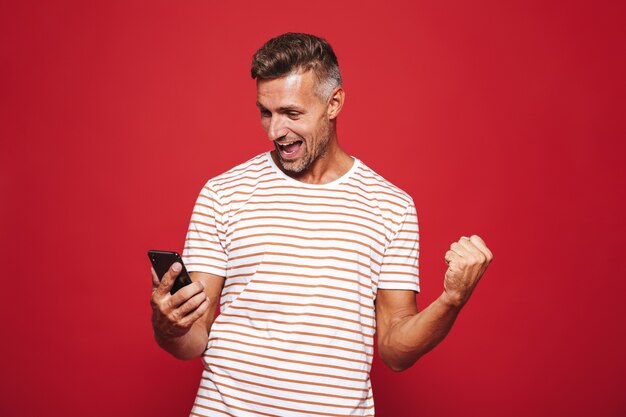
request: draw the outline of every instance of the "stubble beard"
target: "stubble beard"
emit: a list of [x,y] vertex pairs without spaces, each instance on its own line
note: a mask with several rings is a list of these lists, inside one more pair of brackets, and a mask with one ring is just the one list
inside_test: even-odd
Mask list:
[[278,157],[282,167],[286,171],[295,174],[299,174],[309,169],[312,164],[318,159],[322,157],[327,153],[330,140],[330,130],[329,126],[326,126],[317,147],[309,151],[307,142],[302,139],[302,146],[305,146],[305,153],[303,157],[294,161],[287,161],[282,158],[280,152],[277,152]]

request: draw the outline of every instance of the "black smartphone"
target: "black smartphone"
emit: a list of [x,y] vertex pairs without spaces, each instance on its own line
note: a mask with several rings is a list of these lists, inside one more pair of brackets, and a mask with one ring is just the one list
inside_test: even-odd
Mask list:
[[165,274],[170,268],[173,263],[178,262],[182,265],[182,269],[179,274],[170,291],[170,294],[174,294],[180,289],[187,285],[191,284],[192,282],[182,260],[180,255],[176,252],[156,250],[149,250],[148,255],[159,280],[161,280]]

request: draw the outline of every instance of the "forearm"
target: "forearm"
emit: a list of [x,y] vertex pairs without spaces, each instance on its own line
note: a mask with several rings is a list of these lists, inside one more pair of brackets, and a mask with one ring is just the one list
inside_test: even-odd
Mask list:
[[444,339],[452,327],[461,309],[461,305],[450,300],[444,292],[441,296],[420,313],[408,314],[404,317],[396,318],[394,322],[388,324],[388,329],[378,342],[381,359],[394,371],[401,371],[407,369],[422,356],[431,350]]

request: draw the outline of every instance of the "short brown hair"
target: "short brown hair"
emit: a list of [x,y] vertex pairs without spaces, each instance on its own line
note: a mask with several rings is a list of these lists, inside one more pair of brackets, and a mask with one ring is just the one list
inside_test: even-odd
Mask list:
[[322,96],[329,95],[333,88],[342,84],[337,58],[332,48],[326,40],[313,35],[301,33],[285,33],[269,40],[254,54],[251,69],[251,77],[258,80],[279,78],[297,71],[304,71],[313,70],[320,83],[320,92]]

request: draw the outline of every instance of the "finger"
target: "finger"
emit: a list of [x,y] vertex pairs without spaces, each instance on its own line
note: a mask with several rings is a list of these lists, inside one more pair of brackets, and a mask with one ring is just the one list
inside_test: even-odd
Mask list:
[[483,258],[484,254],[476,247],[468,237],[462,237],[459,241],[459,243],[470,255],[474,257]]
[[155,270],[153,269],[155,268],[151,267],[152,281],[152,290],[154,291],[160,284],[160,282]]
[[192,297],[184,303],[177,309],[181,317],[187,316],[189,314],[199,307],[204,301],[208,299],[208,298],[204,292],[201,292]]
[[445,255],[444,258],[445,262],[449,265],[453,260],[456,255],[452,250],[448,250]]
[[204,294],[205,284],[201,281],[197,281],[193,283],[182,288],[175,293],[170,300],[172,307],[176,307],[180,306],[186,302],[193,297],[200,293]]
[[209,308],[210,304],[208,298],[204,298],[206,299],[192,312],[186,316],[181,320],[181,325],[187,327],[191,325],[205,314]]
[[167,294],[171,289],[182,268],[181,264],[179,262],[175,262],[164,275],[160,282],[159,287],[154,291],[163,295]]
[[492,253],[486,245],[483,239],[476,235],[471,235],[470,240],[487,258],[490,262],[493,258],[493,254]]
[[463,245],[462,246],[459,242],[455,242],[451,244],[450,249],[453,252],[460,257],[466,257],[470,256],[470,254],[467,249],[465,249]]
[[448,251],[447,251],[444,257],[446,263],[449,271],[452,271],[457,269],[458,260],[461,259],[454,251],[450,250]]

